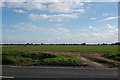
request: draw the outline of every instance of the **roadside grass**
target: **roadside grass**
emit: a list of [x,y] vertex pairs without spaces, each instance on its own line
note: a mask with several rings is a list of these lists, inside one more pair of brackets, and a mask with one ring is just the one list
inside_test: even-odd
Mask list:
[[59,54],[51,53],[34,52],[24,51],[3,51],[2,59],[2,63],[4,64],[8,64],[20,66],[36,65],[64,65],[68,66],[67,65],[71,66],[82,65],[83,63],[84,62],[75,59],[63,56]]
[[18,66],[23,65],[25,66],[26,65],[31,65],[38,64],[38,62],[36,62],[36,61],[31,59],[31,58],[18,57],[10,56],[3,56],[2,59],[2,64],[7,64],[20,65]]
[[120,61],[120,53],[107,53],[109,54],[105,54],[102,56],[113,60],[115,60]]
[[76,65],[76,66],[81,64],[83,63],[79,61],[71,58],[60,56],[62,57],[51,58],[53,59],[49,58],[43,59],[39,62],[42,64],[50,65],[49,64],[55,65],[60,64],[58,65],[69,66],[71,65],[72,66]]
[[107,65],[109,66],[107,67],[120,67],[120,64],[119,64],[114,61],[109,61],[109,60],[96,57],[90,56],[83,56],[95,62],[101,63]]

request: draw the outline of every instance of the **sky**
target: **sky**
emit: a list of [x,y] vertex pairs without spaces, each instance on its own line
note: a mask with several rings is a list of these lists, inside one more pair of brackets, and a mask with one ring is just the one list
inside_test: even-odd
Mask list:
[[2,39],[2,43],[85,43],[110,43],[117,42],[118,40],[118,2],[93,2],[89,0],[87,1],[89,2],[73,1],[66,2],[64,1],[60,2],[58,1],[60,0],[55,0],[59,2],[54,1],[48,2],[42,1],[44,2],[3,2],[0,6],[2,10],[2,31]]

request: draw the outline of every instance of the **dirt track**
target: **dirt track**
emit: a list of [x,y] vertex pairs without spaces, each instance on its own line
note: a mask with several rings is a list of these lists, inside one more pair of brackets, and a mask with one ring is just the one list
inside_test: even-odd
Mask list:
[[91,52],[87,52],[75,51],[39,51],[41,52],[54,53],[62,54],[64,56],[70,57],[80,60],[84,62],[84,64],[88,64],[86,65],[97,68],[106,68],[109,66],[102,64],[98,63],[90,60],[82,56],[84,55],[88,55],[98,57],[102,54],[104,53]]

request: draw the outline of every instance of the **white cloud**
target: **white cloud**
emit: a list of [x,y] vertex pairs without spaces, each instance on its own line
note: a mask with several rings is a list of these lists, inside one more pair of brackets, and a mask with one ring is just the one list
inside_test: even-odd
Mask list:
[[73,10],[73,12],[77,12],[84,13],[85,11],[85,9],[76,9],[78,10]]
[[53,3],[49,5],[48,6],[46,9],[46,11],[53,12],[61,13],[65,13],[78,12],[82,12],[82,13],[86,10],[82,9],[74,9],[76,8],[80,8],[78,7],[84,6],[84,4],[79,2],[59,2],[57,3]]
[[55,29],[46,29],[49,31],[53,33],[58,35],[59,34],[63,34],[63,35],[71,31],[63,27],[59,27]]
[[[24,42],[24,43],[28,42],[39,43],[43,42],[44,43],[84,43],[82,42],[89,43],[104,43],[102,42],[106,43],[117,42],[118,41],[118,37],[117,33],[105,32],[107,33],[97,33],[83,34],[74,35],[70,34],[65,34],[61,36],[61,33],[60,35],[56,35],[56,37],[52,38],[42,38],[38,37],[34,38],[21,38],[19,39],[15,37],[10,38],[10,36],[6,38],[3,38],[3,42],[12,43],[16,42],[16,43],[20,42]],[[51,35],[50,33],[49,35]]]
[[69,2],[73,1],[78,2],[118,2],[120,0],[2,0],[2,2]]
[[89,18],[92,20],[96,20],[96,18]]
[[[10,27],[14,28],[14,32],[17,31],[22,31],[33,32],[38,31],[43,29],[41,28],[36,26],[29,23],[17,23],[19,24],[9,26],[5,25],[3,26],[6,27]],[[10,30],[6,30],[4,31],[8,31]]]
[[[59,41],[61,41],[61,42],[66,42],[67,43],[67,42],[70,42],[70,43],[75,43],[76,41],[78,43],[86,42],[86,43],[103,43],[103,42],[106,42],[109,43],[109,42],[116,42],[118,38],[118,36],[116,32],[112,32],[112,33],[111,32],[106,32],[106,33],[89,33],[89,34],[87,34],[85,33],[83,34],[82,33],[77,35],[65,35],[66,36],[60,37],[61,38],[61,40],[59,39]],[[61,41],[62,40],[62,41]]]
[[109,17],[103,20],[104,21],[116,19],[118,19],[118,17]]
[[44,3],[51,2],[60,2],[62,0],[2,0],[2,2],[40,2]]
[[[111,29],[109,32],[112,33],[119,33],[118,30],[120,29],[116,28]],[[119,35],[118,34],[118,36],[119,36]]]
[[110,25],[111,24],[107,24],[103,27],[111,29],[115,27]]
[[36,26],[29,23],[28,24],[24,23],[20,23],[16,25],[15,25],[17,29],[24,31],[32,32],[36,32],[37,31],[42,30],[42,28]]
[[[107,43],[105,42],[109,43],[118,41],[118,29],[116,28],[110,29],[109,31],[103,32],[90,33],[86,33],[72,34],[73,32],[70,30],[63,27],[51,28],[46,28],[38,26],[36,26],[32,24],[22,23],[17,24],[10,27],[16,28],[15,29],[16,31],[15,32],[19,33],[23,33],[21,32],[24,31],[27,33],[28,32],[35,32],[35,35],[36,36],[36,37],[28,37],[24,38],[24,36],[22,39],[22,35],[20,39],[16,38],[13,34],[10,36],[14,36],[13,37],[7,36],[9,37],[4,36],[3,41],[4,42],[11,42],[9,43],[18,42],[34,42],[38,43],[36,42],[51,43],[83,43],[81,42],[90,43],[103,43],[103,42]],[[45,39],[43,35],[44,34],[46,34],[47,35]],[[13,32],[8,30],[7,30],[5,31],[8,32]],[[52,34],[52,37],[47,37],[50,36],[51,36]],[[38,36],[37,37],[36,35],[40,35]],[[92,27],[91,27],[92,29],[94,28]],[[3,26],[6,27],[8,26]],[[31,36],[33,36],[32,34]],[[14,29],[13,31],[14,32]]]
[[[30,23],[17,23],[19,24],[9,26],[5,25],[3,26],[6,27],[10,27],[15,28],[11,30],[5,29],[2,31],[9,32],[16,32],[21,31],[30,32],[34,32],[45,33],[49,33],[60,34],[64,34],[69,32],[71,31],[63,27],[51,28],[46,28],[39,26],[34,25]],[[60,24],[59,24],[57,25],[62,25]]]
[[99,29],[98,29],[92,26],[89,26],[89,29],[94,30],[101,30]]
[[79,16],[75,14],[63,14],[53,15],[39,14],[31,14],[30,13],[29,18],[34,21],[39,21],[43,19],[49,19],[49,21],[62,21],[62,19],[71,18],[79,18]]
[[92,0],[2,0],[2,2],[40,2],[44,3],[51,2],[72,2],[70,1],[75,2],[92,2]]
[[5,3],[5,6],[9,8],[21,8],[29,10],[33,10],[46,11],[51,12],[55,13],[53,12],[60,13],[69,13],[76,12],[81,13],[85,12],[85,9],[81,8],[84,6],[84,3],[78,2],[57,2],[53,1],[47,5],[46,6],[47,1],[43,1],[43,0],[40,2],[26,2],[28,3],[22,2],[9,2]]
[[9,2],[5,4],[7,6],[5,7],[12,8],[21,8],[29,10],[44,10],[45,7],[46,9],[46,6],[41,4],[42,3],[30,2],[25,3],[23,2]]
[[19,13],[28,13],[26,11],[22,10],[14,10],[14,12]]
[[60,2],[60,0],[35,0],[32,2],[40,2],[44,3],[53,2]]
[[25,2],[29,0],[27,0],[0,0],[3,2]]
[[88,34],[84,33],[83,35],[83,33],[75,35],[69,34],[67,34],[63,36],[58,36],[58,38],[53,40],[52,38],[50,42],[54,42],[53,43],[55,42],[64,43],[84,43],[82,42],[89,43],[103,43],[103,42],[107,43],[116,42],[118,38],[117,33],[113,33],[108,32],[104,33],[92,33]]
[[34,2],[46,2],[44,3],[49,2],[92,2],[92,0],[34,0]]

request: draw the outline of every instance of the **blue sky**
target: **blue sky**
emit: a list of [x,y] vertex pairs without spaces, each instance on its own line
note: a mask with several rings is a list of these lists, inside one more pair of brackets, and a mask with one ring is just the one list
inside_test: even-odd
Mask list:
[[22,2],[9,2],[3,3],[2,8],[2,23],[3,43],[28,43],[26,42],[35,43],[84,43],[82,42],[89,43],[104,43],[102,42],[108,43],[117,42],[118,40],[118,3],[116,2],[78,2],[74,2],[70,1],[72,2],[30,2],[26,3]]

